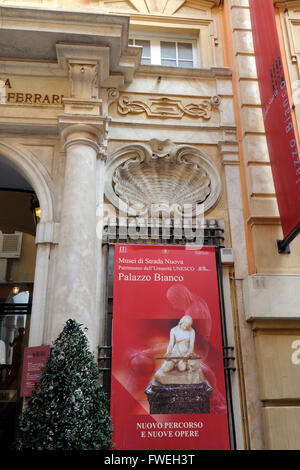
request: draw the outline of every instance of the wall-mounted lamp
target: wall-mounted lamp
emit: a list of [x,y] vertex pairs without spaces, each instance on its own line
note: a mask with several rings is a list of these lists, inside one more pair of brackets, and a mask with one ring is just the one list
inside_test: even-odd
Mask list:
[[39,223],[41,215],[41,211],[38,199],[37,198],[34,194],[31,199],[31,211],[33,215],[35,226]]
[[12,289],[12,294],[15,295],[19,294],[20,289],[19,286],[14,286]]

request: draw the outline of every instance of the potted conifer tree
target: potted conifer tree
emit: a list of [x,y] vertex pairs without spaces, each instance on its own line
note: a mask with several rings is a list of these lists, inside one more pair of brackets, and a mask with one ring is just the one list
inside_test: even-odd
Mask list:
[[68,320],[63,330],[54,343],[48,360],[41,374],[40,381],[36,384],[26,407],[21,416],[15,448],[21,450],[25,449],[40,450],[90,450],[109,449],[111,445],[111,421],[108,409],[108,400],[98,381],[99,373],[95,359],[88,347],[88,340],[80,324],[73,320]]

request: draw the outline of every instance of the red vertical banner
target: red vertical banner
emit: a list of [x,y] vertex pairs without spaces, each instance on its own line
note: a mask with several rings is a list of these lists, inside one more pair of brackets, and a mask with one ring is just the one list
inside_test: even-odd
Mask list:
[[187,249],[183,246],[116,245],[115,250],[111,398],[111,410],[114,432],[113,440],[117,450],[221,450],[230,449],[222,347],[221,326],[215,251],[213,247]]
[[249,0],[253,39],[259,87],[266,135],[274,183],[282,226],[284,238],[290,237],[298,231],[300,224],[300,164],[290,105],[288,97],[286,79],[284,73],[279,41],[276,25],[273,0]]

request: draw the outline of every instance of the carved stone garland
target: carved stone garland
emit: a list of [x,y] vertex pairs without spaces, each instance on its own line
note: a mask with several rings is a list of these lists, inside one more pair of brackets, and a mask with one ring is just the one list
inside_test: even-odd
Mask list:
[[221,182],[219,173],[214,164],[197,148],[185,145],[177,147],[168,140],[162,142],[152,138],[148,145],[140,144],[124,146],[110,157],[107,162],[107,179],[105,193],[108,200],[121,211],[133,216],[146,216],[153,215],[153,210],[160,211],[168,211],[175,216],[181,216],[186,207],[190,208],[192,216],[202,213],[203,207],[205,213],[215,205],[221,194]]
[[146,113],[147,117],[172,118],[180,119],[185,115],[195,118],[201,118],[205,120],[211,119],[212,115],[212,108],[220,105],[220,96],[214,96],[209,99],[200,100],[198,104],[193,102],[184,105],[180,99],[173,99],[168,97],[150,98],[144,101],[123,95],[119,98],[118,107],[118,112],[123,115],[132,114],[137,114]]

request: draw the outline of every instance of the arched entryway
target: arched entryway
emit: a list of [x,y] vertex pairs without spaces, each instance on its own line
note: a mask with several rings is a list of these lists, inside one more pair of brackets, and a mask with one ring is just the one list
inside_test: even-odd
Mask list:
[[[38,224],[43,220],[52,220],[52,205],[48,184],[43,175],[43,169],[36,158],[19,147],[12,147],[0,141],[0,448],[9,449],[13,441],[17,419],[23,404],[20,395],[20,390],[24,347],[29,344],[31,320],[37,258],[36,232]],[[40,207],[39,193],[43,202]],[[44,329],[42,321],[40,328]],[[45,295],[45,291],[38,294]],[[44,215],[41,218],[41,209]]]

